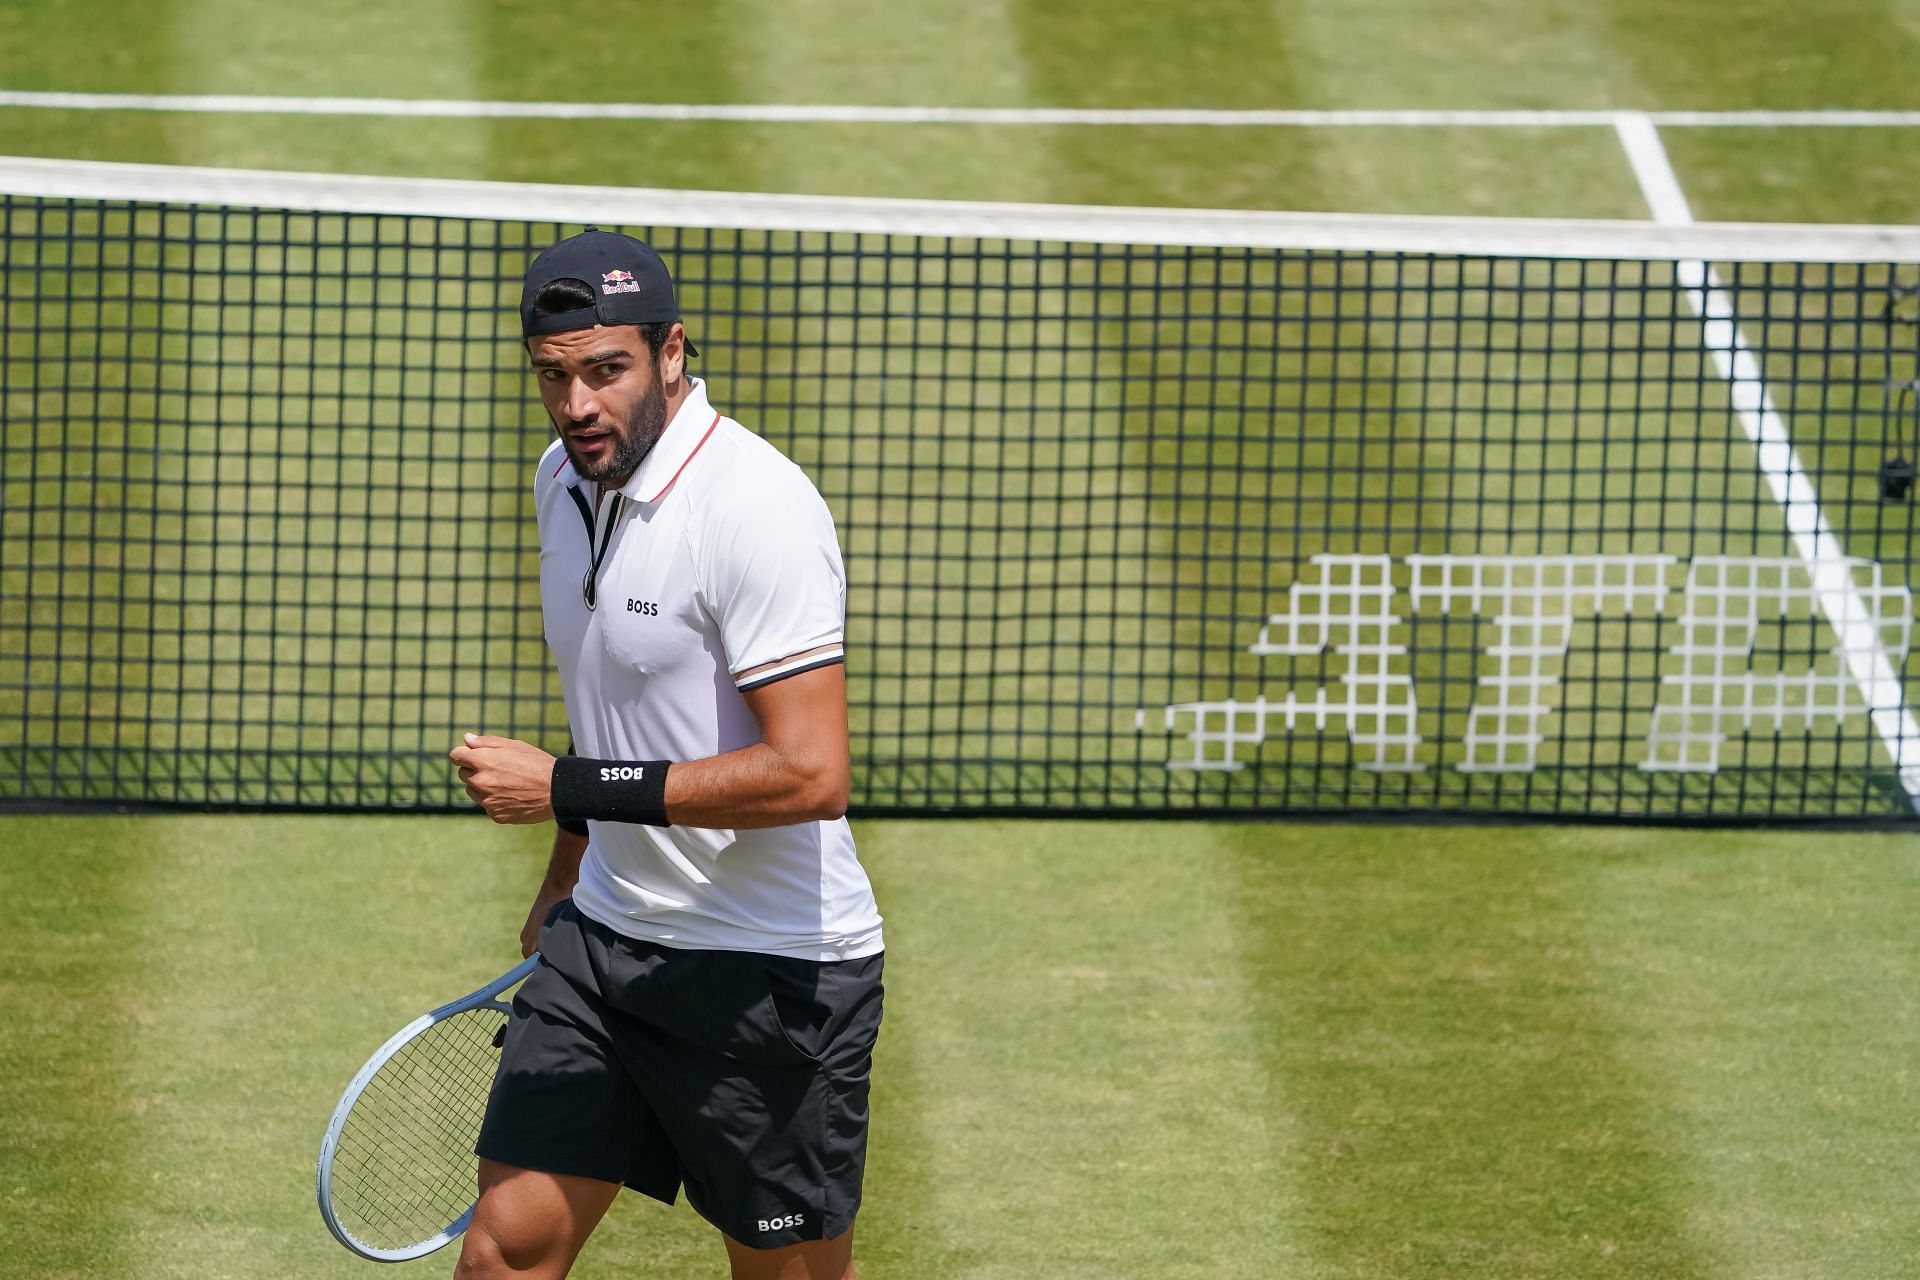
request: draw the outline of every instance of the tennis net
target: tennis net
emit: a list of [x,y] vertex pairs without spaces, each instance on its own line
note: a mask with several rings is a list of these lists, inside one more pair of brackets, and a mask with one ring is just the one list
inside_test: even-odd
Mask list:
[[512,306],[528,254],[587,223],[633,230],[666,256],[716,404],[777,444],[813,475],[835,513],[846,552],[857,813],[1368,814],[1913,823],[1920,781],[1913,650],[1920,229],[1700,227],[947,204],[459,183],[0,160],[6,430],[0,464],[0,803],[18,807],[133,805],[346,809],[465,808],[443,753],[468,728],[563,745],[566,724],[541,637],[529,501],[530,469],[550,434],[526,373]]

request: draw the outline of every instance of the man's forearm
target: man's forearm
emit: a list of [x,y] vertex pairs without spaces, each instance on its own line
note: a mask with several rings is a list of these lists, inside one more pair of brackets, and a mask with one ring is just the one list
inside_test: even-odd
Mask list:
[[672,824],[712,828],[755,829],[840,817],[846,810],[850,775],[846,760],[827,752],[810,754],[784,753],[764,742],[717,756],[673,763],[666,777],[665,808]]
[[587,837],[574,834],[563,829],[557,831],[547,870],[520,934],[521,955],[531,955],[538,949],[542,928],[555,905],[570,898],[578,877],[579,867],[588,843]]
[[450,753],[470,796],[497,822],[522,823],[577,819],[711,828],[754,829],[836,818],[844,814],[849,798],[851,773],[843,666],[836,664],[789,677],[745,693],[745,701],[763,730],[761,742],[710,757],[679,761],[602,759],[568,755],[559,759],[523,741],[470,733]]
[[541,893],[543,897],[561,894],[570,894],[578,879],[580,865],[588,844],[588,838],[557,829],[546,873],[542,883]]

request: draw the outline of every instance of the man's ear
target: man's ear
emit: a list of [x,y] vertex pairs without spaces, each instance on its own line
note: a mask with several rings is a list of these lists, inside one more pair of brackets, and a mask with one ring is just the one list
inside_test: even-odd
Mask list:
[[660,379],[664,385],[671,385],[685,374],[686,338],[684,327],[675,321],[660,349],[658,357]]

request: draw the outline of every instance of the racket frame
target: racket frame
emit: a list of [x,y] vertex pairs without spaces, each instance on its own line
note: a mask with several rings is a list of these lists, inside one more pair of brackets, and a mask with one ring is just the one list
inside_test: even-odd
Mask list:
[[332,1204],[333,1158],[348,1117],[369,1082],[406,1044],[434,1025],[460,1013],[489,1008],[507,1012],[511,1006],[496,999],[497,995],[526,978],[537,966],[540,957],[536,951],[506,973],[473,992],[429,1011],[405,1025],[376,1050],[350,1081],[332,1115],[321,1144],[316,1169],[316,1194],[320,1213],[330,1232],[343,1246],[359,1256],[375,1261],[396,1262],[422,1257],[444,1246],[462,1234],[470,1223],[474,1207],[470,1205],[455,1221],[425,1240],[400,1248],[381,1248],[356,1240],[337,1219]]

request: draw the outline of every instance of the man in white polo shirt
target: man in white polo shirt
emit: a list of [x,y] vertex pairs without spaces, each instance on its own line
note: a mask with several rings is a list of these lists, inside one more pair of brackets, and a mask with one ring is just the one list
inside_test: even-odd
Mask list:
[[526,346],[557,436],[534,475],[545,633],[560,673],[576,754],[555,758],[527,742],[470,734],[451,754],[472,797],[498,822],[561,822],[550,864],[521,940],[543,958],[516,998],[480,1140],[480,1195],[458,1275],[562,1276],[623,1183],[669,1204],[683,1185],[694,1208],[723,1232],[735,1280],[851,1278],[852,1222],[862,1194],[870,1062],[881,1014],[882,924],[844,817],[850,774],[843,656],[844,576],[831,514],[807,477],[770,445],[712,407],[705,384],[687,373],[688,343],[665,266],[646,244],[592,229],[543,251],[526,272],[521,310]]

